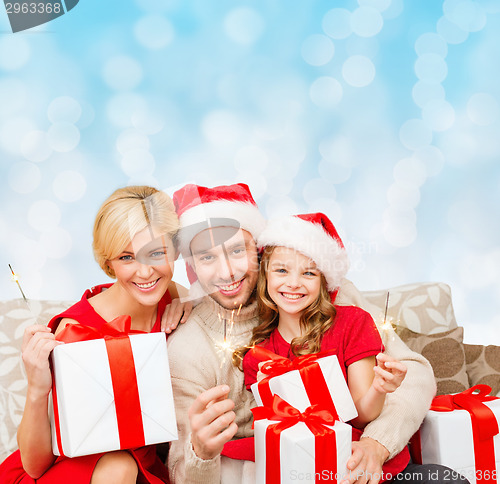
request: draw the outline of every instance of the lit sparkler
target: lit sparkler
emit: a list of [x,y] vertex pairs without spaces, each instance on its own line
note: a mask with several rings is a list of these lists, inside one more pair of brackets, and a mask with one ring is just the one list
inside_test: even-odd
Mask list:
[[31,307],[30,307],[28,299],[26,297],[19,281],[19,277],[14,271],[10,263],[8,265],[12,275],[12,279],[17,285],[21,293],[22,297],[28,308],[31,312]]
[[[383,332],[384,332],[386,336],[386,340],[388,336],[388,331],[392,330],[393,328],[390,320],[388,320],[387,316],[388,310],[388,306],[390,293],[388,291],[387,295],[385,309],[384,317],[383,322],[380,327]],[[382,342],[382,346],[383,348],[383,344]]]
[[[231,357],[236,348],[235,344],[231,337],[234,323],[235,308],[231,312],[231,313],[229,318],[225,317],[219,313],[218,314],[219,321],[221,321],[223,326],[223,338],[222,342],[216,345],[218,349],[219,354],[221,354],[221,367],[225,362],[227,357]],[[238,316],[240,312],[242,306],[241,303],[235,315]]]

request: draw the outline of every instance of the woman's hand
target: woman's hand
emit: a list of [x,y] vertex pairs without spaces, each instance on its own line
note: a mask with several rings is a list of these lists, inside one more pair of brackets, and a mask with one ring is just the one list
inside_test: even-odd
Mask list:
[[169,305],[167,305],[163,314],[161,321],[161,330],[167,333],[171,333],[178,325],[180,323],[184,323],[188,318],[192,310],[193,306],[191,301],[189,301],[182,303],[179,298],[175,298]]
[[405,377],[407,370],[406,366],[398,360],[380,352],[376,357],[377,361],[377,366],[374,367],[375,374],[372,385],[374,389],[381,393],[392,393],[400,386]]
[[33,325],[26,328],[23,336],[22,349],[22,358],[26,371],[28,382],[28,392],[35,397],[42,397],[48,395],[51,389],[52,383],[51,372],[49,362],[49,356],[54,347],[63,343],[56,340],[54,335],[49,328],[43,325]]

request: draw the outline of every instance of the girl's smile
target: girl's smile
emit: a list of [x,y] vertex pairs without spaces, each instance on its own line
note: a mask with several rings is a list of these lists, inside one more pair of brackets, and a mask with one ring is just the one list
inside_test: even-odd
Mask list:
[[304,310],[314,302],[319,297],[321,282],[321,274],[316,265],[311,259],[301,253],[289,248],[281,247],[277,247],[273,252],[270,258],[267,273],[267,288],[269,295],[278,307],[280,318],[280,322],[283,317],[293,317],[293,319],[299,319]]

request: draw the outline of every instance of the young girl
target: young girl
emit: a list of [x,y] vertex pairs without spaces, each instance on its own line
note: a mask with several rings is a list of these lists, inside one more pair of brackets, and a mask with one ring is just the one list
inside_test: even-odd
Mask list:
[[[360,308],[352,306],[337,306],[333,304],[337,289],[348,268],[346,251],[334,226],[325,215],[319,213],[289,217],[270,222],[257,241],[263,249],[257,291],[259,307],[262,323],[254,329],[249,346],[260,345],[279,355],[293,359],[297,356],[329,350],[335,351],[358,412],[358,417],[348,423],[354,425],[353,439],[358,440],[361,434],[359,430],[379,415],[384,404],[385,395],[397,389],[405,377],[406,369],[402,363],[382,353],[383,347],[379,333],[370,315]],[[239,352],[241,357],[244,353],[243,366],[246,388],[262,378],[259,368],[262,364],[246,348]],[[406,467],[409,457],[406,450],[392,460],[395,465],[384,466],[384,471],[394,475]]]
[[172,201],[166,194],[148,186],[133,186],[116,190],[102,205],[95,220],[93,245],[95,258],[106,274],[117,279],[115,283],[96,286],[86,292],[78,303],[51,320],[48,326],[34,325],[26,329],[23,341],[22,355],[28,382],[27,397],[23,416],[18,431],[19,450],[10,456],[0,467],[0,481],[4,484],[67,484],[84,484],[143,483],[158,484],[168,482],[168,472],[156,454],[156,446],[104,453],[73,458],[57,457],[52,453],[51,431],[48,413],[48,400],[52,382],[48,358],[53,348],[60,343],[55,338],[68,323],[78,323],[99,329],[104,324],[121,315],[131,315],[131,329],[152,332],[161,331],[162,317],[167,307],[177,295],[174,284],[171,280],[176,252],[172,243],[179,226]]

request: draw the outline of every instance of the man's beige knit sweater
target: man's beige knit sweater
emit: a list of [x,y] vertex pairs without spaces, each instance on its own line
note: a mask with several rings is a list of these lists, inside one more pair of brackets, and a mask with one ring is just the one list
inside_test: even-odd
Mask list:
[[[219,456],[210,460],[203,460],[197,457],[191,445],[188,409],[200,393],[217,385],[226,384],[231,388],[229,396],[235,403],[236,422],[238,426],[237,438],[253,436],[251,408],[256,405],[252,395],[244,387],[243,373],[232,365],[230,353],[219,349],[224,337],[223,321],[219,316],[228,313],[208,296],[195,308],[187,322],[179,326],[168,339],[168,351],[179,436],[178,440],[171,443],[168,458],[168,464],[171,481],[176,484],[218,484],[224,481],[235,483],[251,482],[254,464],[244,461],[233,461]],[[401,387],[395,392],[387,396],[384,409],[380,416],[366,427],[363,436],[372,438],[383,444],[389,451],[391,458],[400,451],[420,425],[435,393],[435,384],[432,370],[426,359],[408,349],[395,333],[382,332],[386,353],[404,362],[409,370]],[[234,315],[234,326],[229,338],[232,346],[248,343],[253,329],[258,323],[257,309],[254,303],[240,311],[239,316]],[[353,285],[346,280],[337,298],[336,304],[361,306],[368,311],[372,309]]]

